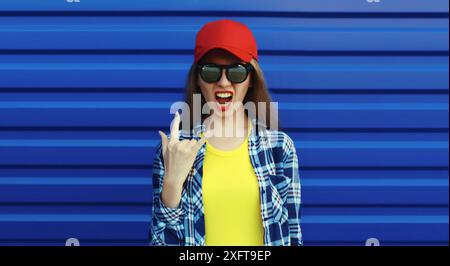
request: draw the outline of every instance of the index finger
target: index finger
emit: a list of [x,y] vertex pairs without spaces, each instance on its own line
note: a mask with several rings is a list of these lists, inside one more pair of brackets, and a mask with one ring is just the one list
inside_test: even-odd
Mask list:
[[179,138],[179,132],[180,116],[178,112],[178,110],[175,114],[175,117],[172,122],[170,134],[170,141],[168,142],[175,143],[173,142],[178,142]]

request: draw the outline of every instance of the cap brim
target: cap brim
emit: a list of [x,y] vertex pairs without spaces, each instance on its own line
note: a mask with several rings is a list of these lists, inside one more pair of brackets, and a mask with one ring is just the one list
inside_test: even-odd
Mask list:
[[208,50],[206,50],[202,53],[200,55],[198,61],[200,61],[202,57],[212,50],[217,49],[222,49],[227,51],[235,56],[241,60],[248,63],[251,61],[252,57],[252,55],[246,52],[239,49],[239,48],[223,45],[219,46],[216,46],[208,48]]

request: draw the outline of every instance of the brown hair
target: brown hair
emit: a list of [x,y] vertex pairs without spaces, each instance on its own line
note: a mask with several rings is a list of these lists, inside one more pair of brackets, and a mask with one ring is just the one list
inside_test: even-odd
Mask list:
[[[277,113],[272,114],[270,107],[270,103],[272,100],[265,81],[264,75],[257,61],[252,58],[251,64],[253,65],[254,69],[251,74],[252,82],[253,86],[249,87],[242,104],[244,105],[248,102],[252,102],[255,103],[256,109],[256,117],[248,117],[251,119],[256,118],[259,125],[268,128],[272,125],[278,125]],[[193,121],[193,95],[197,93],[201,95],[201,106],[203,106],[206,102],[200,88],[197,84],[198,78],[198,71],[197,64],[193,63],[189,71],[186,84],[186,89],[185,100],[190,109],[190,117],[189,121],[191,121],[189,128],[192,129],[191,125],[198,121]],[[265,122],[258,118],[258,102],[266,103],[266,107]],[[208,114],[201,114],[201,123],[210,115]]]

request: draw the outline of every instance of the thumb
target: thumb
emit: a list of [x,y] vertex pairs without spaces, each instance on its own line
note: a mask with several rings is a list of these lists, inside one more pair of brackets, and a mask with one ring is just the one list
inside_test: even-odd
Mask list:
[[164,157],[167,149],[168,139],[168,138],[165,133],[161,132],[163,131],[158,131],[158,132],[161,137],[162,147],[163,155]]

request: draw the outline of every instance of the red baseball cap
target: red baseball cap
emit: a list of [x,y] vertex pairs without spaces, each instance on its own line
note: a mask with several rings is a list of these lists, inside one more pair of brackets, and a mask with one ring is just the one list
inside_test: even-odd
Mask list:
[[197,34],[196,39],[195,52],[194,50],[196,64],[207,52],[213,49],[217,49],[218,48],[226,50],[245,62],[250,62],[252,58],[258,61],[257,46],[256,41],[250,29],[245,25],[239,22],[234,21],[232,20],[224,19],[206,23]]

